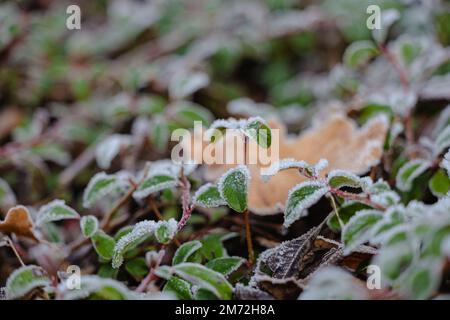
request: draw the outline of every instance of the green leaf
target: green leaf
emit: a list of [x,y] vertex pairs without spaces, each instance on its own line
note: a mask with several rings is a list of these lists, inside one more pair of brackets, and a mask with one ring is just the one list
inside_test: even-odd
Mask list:
[[217,258],[224,257],[228,256],[227,252],[222,242],[225,241],[223,234],[209,234],[200,240],[202,244],[201,252],[203,256],[204,256],[206,260],[211,260]]
[[87,215],[89,216],[83,216],[80,221],[80,226],[82,233],[84,237],[89,238],[93,236],[97,231],[99,227],[99,223],[96,217],[91,215]]
[[432,177],[429,182],[429,187],[432,193],[437,197],[442,197],[446,195],[449,192],[450,188],[450,179],[449,177],[444,170],[440,169],[432,176]]
[[225,276],[229,275],[235,271],[244,263],[244,259],[243,259],[239,257],[223,257],[221,258],[217,258],[208,262],[206,265],[206,267],[222,274]]
[[85,208],[89,208],[95,203],[103,198],[107,195],[122,189],[122,190],[129,186],[125,182],[116,175],[108,175],[102,172],[95,175],[90,181],[84,192],[83,199],[83,205]]
[[244,212],[247,208],[247,198],[248,186],[250,175],[247,167],[243,166],[238,166],[226,172],[220,179],[218,183],[218,188],[221,196],[227,203],[229,207],[238,212]]
[[97,253],[102,259],[109,260],[113,257],[113,253],[116,243],[114,239],[101,230],[99,230],[91,237],[92,243],[94,248]]
[[306,210],[313,205],[319,201],[321,197],[325,195],[328,191],[328,187],[325,183],[318,181],[306,181],[299,184],[293,188],[289,191],[288,198],[285,206],[284,217],[284,226],[288,227],[294,222],[300,218],[306,215]]
[[269,148],[271,145],[271,130],[264,120],[260,118],[250,118],[242,130],[243,130],[244,134],[258,143],[258,145],[264,148]]
[[140,279],[146,276],[149,271],[149,268],[147,267],[145,258],[141,257],[139,257],[131,260],[126,263],[125,266],[126,271],[135,278]]
[[193,203],[196,205],[208,208],[212,208],[221,206],[227,204],[225,200],[222,198],[218,189],[214,184],[208,183],[198,189],[193,198]]
[[231,299],[233,289],[231,285],[225,278],[222,274],[207,268],[199,264],[191,263],[183,263],[172,267],[171,269],[173,273],[174,273],[183,279],[193,284],[210,291],[220,299],[225,300]]
[[396,178],[396,185],[399,190],[403,191],[407,191],[411,190],[413,181],[428,169],[430,165],[429,161],[419,159],[415,159],[408,162],[401,167],[398,172]]
[[68,219],[79,219],[80,217],[78,213],[74,210],[65,204],[64,200],[55,200],[41,207],[38,213],[38,217],[35,225],[41,226],[46,223],[50,222],[63,220]]
[[170,223],[165,221],[160,221],[162,222],[158,224],[155,229],[155,237],[158,242],[162,244],[166,244],[171,241],[175,234],[177,230],[177,224]]
[[49,286],[51,282],[45,270],[38,266],[32,265],[24,266],[17,269],[8,277],[6,284],[6,295],[7,299],[16,299],[22,297],[35,288]]
[[365,40],[357,41],[352,43],[346,48],[343,59],[346,65],[351,68],[357,68],[362,66],[366,64],[369,60],[373,58],[379,54],[379,52],[375,44],[371,41]]
[[[173,238],[177,229],[177,221],[173,219],[156,222],[151,220],[141,221],[135,225],[132,231],[122,236],[117,242],[113,250],[112,266],[117,269],[123,262],[125,253],[134,248],[148,239],[153,237],[159,240],[166,242]],[[158,235],[156,233],[158,229]]]
[[406,279],[402,279],[402,284],[401,286],[405,294],[411,298],[421,300],[430,298],[439,288],[440,282],[441,282],[442,264],[439,260],[423,260],[420,262],[412,266],[411,270],[408,271]]
[[164,294],[165,293],[173,293],[178,299],[183,300],[192,300],[193,298],[191,290],[191,284],[188,282],[184,280],[174,276],[171,276],[165,285],[163,289]]
[[133,194],[134,199],[143,199],[153,193],[158,192],[162,190],[174,187],[177,185],[178,181],[175,177],[168,175],[154,175],[145,179],[142,183]]
[[218,299],[215,294],[208,290],[203,288],[200,288],[196,291],[195,296],[195,300],[218,300]]
[[327,176],[328,184],[332,187],[338,189],[342,187],[351,187],[356,188],[361,187],[362,183],[361,178],[358,176],[350,172],[342,170],[334,170],[330,172],[329,172]]
[[342,241],[345,247],[344,252],[346,255],[353,251],[358,246],[368,241],[370,237],[372,228],[383,216],[381,212],[377,210],[372,210],[368,209],[360,211],[350,219],[344,227],[342,231]]
[[193,241],[185,242],[178,248],[173,257],[172,264],[172,265],[176,265],[188,261],[189,257],[199,250],[201,247],[202,249],[202,244],[199,240],[195,240]]
[[[342,205],[338,210],[339,216],[344,224],[346,224],[352,216],[354,216],[358,211],[371,208],[371,207],[362,203],[358,202],[350,202]],[[336,215],[333,215],[327,222],[328,227],[334,232],[338,233],[341,229],[340,225],[339,220]]]

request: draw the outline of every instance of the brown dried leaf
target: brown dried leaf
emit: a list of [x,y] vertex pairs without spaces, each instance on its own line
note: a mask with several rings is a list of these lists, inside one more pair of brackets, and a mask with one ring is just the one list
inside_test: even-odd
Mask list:
[[[277,120],[269,120],[269,126],[273,129],[280,129],[279,159],[292,158],[313,164],[323,158],[328,160],[329,165],[321,174],[337,169],[347,170],[356,174],[364,174],[373,166],[378,164],[382,155],[384,143],[389,124],[386,117],[381,116],[371,119],[362,127],[358,127],[354,121],[342,113],[333,113],[325,119],[316,123],[310,128],[295,137],[287,136],[285,127]],[[285,170],[278,173],[267,182],[261,181],[260,164],[249,165],[252,178],[250,182],[248,205],[252,212],[261,215],[269,215],[278,213],[282,211],[290,189],[305,179],[295,169]],[[206,169],[206,179],[213,181],[234,165],[209,165]],[[207,144],[196,142],[204,151]],[[236,139],[235,135],[229,135],[226,140]],[[249,150],[254,150],[252,144],[257,143],[251,140]],[[219,152],[217,147],[213,152]],[[198,135],[195,139],[201,139]],[[203,152],[197,151],[197,155]]]
[[34,240],[38,240],[34,234],[33,229],[34,225],[27,208],[23,206],[19,205],[10,209],[7,214],[5,220],[0,222],[0,232],[7,234],[13,233],[17,235],[29,238]]

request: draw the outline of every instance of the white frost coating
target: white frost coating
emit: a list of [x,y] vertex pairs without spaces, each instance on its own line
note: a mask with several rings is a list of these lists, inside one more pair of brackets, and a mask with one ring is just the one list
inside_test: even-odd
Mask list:
[[[399,190],[404,191],[409,191],[412,186],[412,182],[419,176],[429,168],[430,162],[426,160],[420,159],[415,159],[410,161],[401,167],[397,174],[396,179],[396,185]],[[408,169],[409,170],[412,166],[416,166],[417,164],[417,168],[405,179],[402,177]]]
[[118,268],[122,265],[123,261],[123,255],[130,245],[132,245],[144,239],[148,236],[153,235],[155,231],[159,226],[164,225],[168,226],[169,233],[169,237],[173,238],[177,230],[177,222],[175,219],[171,219],[167,221],[160,221],[156,222],[152,220],[148,220],[142,221],[136,224],[131,232],[119,239],[116,244],[114,251],[112,260],[112,264],[113,268]]
[[257,103],[246,97],[238,98],[229,102],[227,105],[227,109],[230,113],[249,117],[259,115],[267,115],[271,114],[275,112],[275,108],[269,104],[263,103]]
[[392,191],[386,191],[384,192],[383,192],[371,195],[371,201],[375,203],[384,207],[388,207],[394,204],[396,204],[400,202],[400,197],[396,192]]
[[[16,299],[21,297],[27,293],[31,290],[38,287],[43,287],[47,286],[51,284],[50,280],[44,272],[42,268],[35,265],[28,265],[19,268],[12,272],[8,278],[5,286],[6,288],[6,295],[7,299],[11,300]],[[23,282],[21,281],[19,288],[16,283],[14,283],[17,277],[20,277],[20,274],[24,272],[32,271],[36,269],[36,272],[42,272],[42,274],[36,274],[32,281]],[[16,284],[16,286],[13,285]]]
[[440,164],[441,168],[445,169],[447,171],[447,175],[449,175],[450,177],[450,150],[445,154],[444,158]]
[[37,218],[36,225],[41,226],[46,223],[56,221],[67,219],[79,219],[80,217],[78,213],[73,209],[71,207],[67,206],[64,200],[59,200],[57,199],[43,206],[39,209]]
[[218,207],[224,205],[226,205],[226,201],[223,199],[217,199],[210,198],[205,201],[199,201],[198,198],[200,196],[205,192],[211,188],[216,186],[215,185],[211,183],[207,183],[199,188],[195,193],[193,197],[193,202],[194,204],[209,208],[213,208]]
[[0,206],[11,207],[15,206],[17,204],[17,200],[15,196],[15,195],[7,182],[1,178],[0,179],[0,190],[2,194],[3,192],[3,197],[0,198]]
[[[299,184],[293,188],[289,190],[288,197],[286,202],[284,215],[285,219],[284,223],[284,227],[288,227],[294,222],[307,214],[307,209],[316,203],[329,191],[327,185],[322,181],[306,181]],[[309,187],[320,187],[307,197],[300,201],[294,204],[294,206],[290,204],[295,193],[300,190]]]
[[[84,191],[83,198],[83,206],[86,208],[90,208],[94,202],[99,200],[109,194],[117,191],[121,189],[125,190],[129,187],[129,183],[125,178],[124,172],[120,172],[116,174],[109,175],[104,172],[100,172],[95,175],[90,181]],[[97,183],[104,179],[114,179],[114,181],[109,184],[105,187],[98,190],[95,195],[90,197],[91,191],[95,187]]]
[[[146,167],[148,168],[147,177],[158,175],[169,175],[175,178],[179,177],[181,173],[181,168],[183,165],[183,170],[185,175],[189,175],[196,169],[198,165],[193,162],[187,162],[182,165],[176,163],[169,159],[165,159],[152,162],[147,162]],[[144,170],[140,175],[142,179],[142,174],[147,170]]]
[[125,300],[126,299],[135,300],[139,298],[139,295],[128,289],[125,285],[118,281],[112,279],[104,278],[94,275],[86,275],[81,277],[80,281],[81,285],[81,290],[72,290],[68,289],[66,285],[66,281],[63,281],[58,287],[60,294],[61,292],[62,299],[67,300],[73,300],[84,299],[88,297],[92,294],[101,290],[104,288],[112,288],[117,291],[121,293]]
[[450,147],[450,125],[448,125],[443,131],[439,133],[434,144],[433,153],[434,156],[438,156],[442,151],[449,147]]
[[305,161],[301,160],[296,160],[292,158],[287,158],[278,161],[274,163],[266,170],[265,169],[265,173],[262,177],[263,180],[267,182],[270,178],[272,176],[278,173],[279,171],[288,169],[293,168],[305,168],[309,166]]
[[223,191],[224,191],[224,187],[223,184],[225,179],[231,174],[238,171],[244,174],[245,181],[246,181],[247,188],[248,190],[248,185],[251,178],[250,172],[248,168],[244,165],[239,165],[235,167],[230,169],[223,174],[220,178],[217,184],[220,195],[225,199]]
[[130,135],[114,134],[104,140],[97,146],[96,151],[96,159],[98,166],[102,169],[108,169],[110,166],[112,161],[119,153],[122,149],[131,145],[132,141],[132,137]]

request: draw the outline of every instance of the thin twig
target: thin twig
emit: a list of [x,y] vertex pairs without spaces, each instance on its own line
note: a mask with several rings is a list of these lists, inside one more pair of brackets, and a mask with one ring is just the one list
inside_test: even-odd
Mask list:
[[22,259],[20,255],[15,247],[15,246],[12,240],[9,236],[6,236],[6,241],[9,247],[11,248],[15,255],[18,260],[22,266],[25,266],[25,264]]
[[152,266],[149,272],[145,278],[144,278],[136,289],[135,291],[139,293],[141,293],[145,292],[149,284],[157,277],[155,273],[155,271],[159,266],[161,263],[163,259],[165,254],[165,250],[161,249],[158,254],[158,257],[156,262],[154,266]]
[[255,260],[254,252],[253,248],[251,232],[250,225],[250,217],[249,219],[250,213],[248,209],[244,211],[245,227],[246,234],[246,238],[248,250],[248,257],[249,265],[251,266],[254,264]]

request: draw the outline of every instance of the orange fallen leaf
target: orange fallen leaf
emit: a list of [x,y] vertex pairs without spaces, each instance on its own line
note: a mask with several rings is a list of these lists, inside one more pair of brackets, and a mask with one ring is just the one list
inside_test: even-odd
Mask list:
[[33,229],[34,225],[27,208],[23,206],[19,205],[10,209],[7,213],[5,220],[0,222],[0,232],[7,234],[13,233],[17,235],[37,240],[36,236],[34,234]]
[[[314,125],[297,136],[287,135],[285,127],[277,120],[267,121],[272,129],[280,129],[279,159],[291,158],[313,164],[317,163],[321,159],[327,159],[329,164],[321,173],[324,175],[332,170],[338,169],[347,170],[356,174],[364,174],[373,166],[378,164],[382,155],[385,138],[389,125],[386,117],[380,116],[371,119],[363,127],[358,127],[355,121],[340,113],[334,113],[321,121],[314,123]],[[263,167],[259,164],[249,164],[252,180],[251,178],[249,190],[248,205],[251,212],[261,215],[269,215],[282,212],[290,189],[305,179],[295,169],[291,169],[279,172],[267,182],[262,181],[260,170]],[[214,181],[227,170],[236,165],[228,165],[215,164],[206,166],[205,179]],[[198,136],[193,137],[191,146],[196,146],[204,149],[207,145],[203,143],[194,144],[194,139],[202,139]],[[252,144],[257,142],[250,140],[248,150],[254,150]],[[233,135],[225,135],[226,139],[236,139]]]

